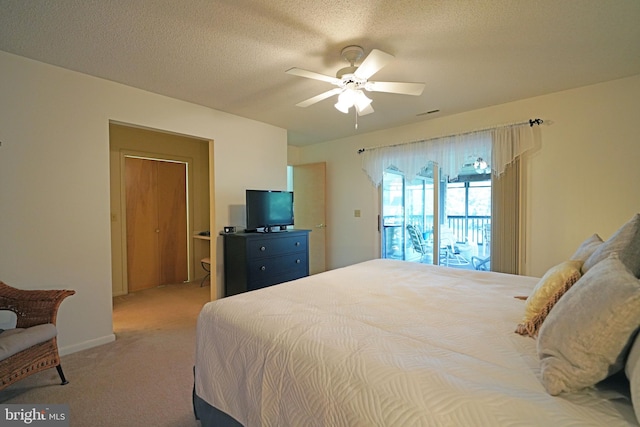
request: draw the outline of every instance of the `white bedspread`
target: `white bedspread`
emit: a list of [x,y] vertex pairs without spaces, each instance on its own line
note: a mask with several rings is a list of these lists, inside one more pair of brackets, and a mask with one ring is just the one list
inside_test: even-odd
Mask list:
[[534,339],[516,335],[514,330],[524,311],[524,302],[513,297],[527,295],[537,282],[536,278],[463,270],[390,260],[375,260],[209,303],[203,309],[198,319],[196,354],[196,394],[210,404],[232,416],[246,426],[605,426],[625,426],[636,423],[628,398],[613,390],[591,390],[555,398],[547,394],[539,380],[539,366]]

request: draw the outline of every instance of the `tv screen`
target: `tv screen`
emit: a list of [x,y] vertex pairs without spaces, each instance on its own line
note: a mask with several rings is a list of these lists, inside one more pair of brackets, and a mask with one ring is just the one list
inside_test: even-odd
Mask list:
[[271,231],[270,227],[294,225],[294,221],[293,192],[285,191],[259,190],[246,190],[246,208],[247,230],[252,231],[263,228],[267,231]]

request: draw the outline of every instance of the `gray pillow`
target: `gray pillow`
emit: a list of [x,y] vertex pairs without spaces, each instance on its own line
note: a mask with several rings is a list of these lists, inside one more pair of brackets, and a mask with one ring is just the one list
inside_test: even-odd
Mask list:
[[570,260],[578,260],[584,262],[588,259],[603,242],[602,238],[598,234],[594,234],[588,238],[579,246],[575,252],[570,258]]
[[640,325],[640,281],[625,266],[619,259],[617,253],[613,253],[606,259],[598,263],[576,282],[555,305],[540,328],[537,345],[537,350],[541,361],[542,383],[550,395],[574,391],[591,386],[624,368],[624,361],[631,338]]
[[637,420],[640,420],[640,334],[635,339],[626,362],[625,368],[625,372],[630,384],[630,391],[633,405]]
[[618,252],[620,259],[636,277],[640,277],[640,213],[637,213],[626,223],[615,232],[611,237],[598,247],[595,251],[585,262],[582,269],[583,274],[599,262],[607,258],[612,252]]

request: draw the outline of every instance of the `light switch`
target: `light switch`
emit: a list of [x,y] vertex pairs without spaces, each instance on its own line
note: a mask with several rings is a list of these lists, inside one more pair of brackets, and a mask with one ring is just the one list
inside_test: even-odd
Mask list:
[[361,217],[361,211],[359,209],[355,209],[357,210],[354,210],[354,217]]

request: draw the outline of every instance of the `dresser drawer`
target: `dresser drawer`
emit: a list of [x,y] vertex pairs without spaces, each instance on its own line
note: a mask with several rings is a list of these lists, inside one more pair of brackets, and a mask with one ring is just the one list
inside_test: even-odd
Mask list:
[[259,280],[248,282],[247,287],[248,291],[254,290],[297,279],[308,276],[307,271],[293,270],[291,271],[285,272],[276,276],[268,278],[264,278]]
[[308,270],[308,258],[306,252],[298,252],[277,257],[263,258],[250,260],[248,264],[248,282],[267,280],[284,274],[288,271],[306,273]]
[[247,254],[250,260],[258,257],[265,257],[282,255],[284,254],[306,250],[308,237],[305,233],[299,235],[278,237],[274,238],[252,239],[247,242]]

